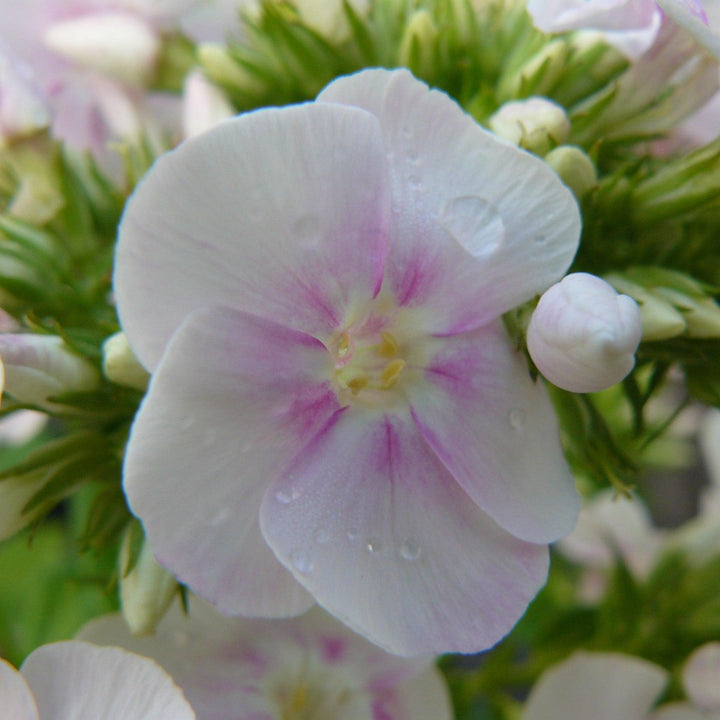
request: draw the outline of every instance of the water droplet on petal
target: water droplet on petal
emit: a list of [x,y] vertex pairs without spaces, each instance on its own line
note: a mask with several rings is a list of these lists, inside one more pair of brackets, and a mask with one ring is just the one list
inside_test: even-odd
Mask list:
[[358,539],[359,533],[359,531],[355,528],[351,528],[347,530],[346,534],[347,538],[350,542],[354,542]]
[[539,234],[535,235],[533,239],[536,245],[540,246],[544,245],[547,239],[545,235]]
[[291,552],[290,556],[290,560],[294,568],[299,572],[303,574],[308,574],[314,569],[314,565],[310,556],[308,553],[302,550],[296,550]]
[[313,539],[316,543],[321,544],[326,544],[329,540],[329,533],[326,529],[322,528],[317,528],[313,534]]
[[368,551],[372,554],[377,554],[381,552],[383,547],[382,541],[376,538],[372,538],[367,541],[366,547]]
[[509,423],[512,429],[518,431],[523,430],[525,425],[526,419],[526,411],[521,408],[514,408],[510,410],[509,417]]
[[412,126],[407,125],[402,127],[402,133],[405,137],[410,138],[413,134],[413,130]]
[[417,150],[415,149],[411,149],[407,151],[407,158],[410,162],[414,164],[418,162],[419,158],[419,154]]
[[275,494],[275,499],[282,504],[288,504],[292,502],[293,498],[292,494],[288,491],[284,490],[278,490]]
[[214,445],[216,441],[216,434],[217,434],[215,429],[209,428],[211,429],[206,429],[203,435],[202,445],[206,448],[208,448]]
[[399,550],[401,557],[406,560],[411,562],[417,560],[421,554],[421,547],[417,542],[411,539],[406,539],[401,544]]
[[322,234],[322,226],[319,218],[315,215],[310,214],[308,215],[303,215],[294,222],[292,229],[295,241],[303,248],[308,249],[315,247],[319,244]]
[[180,430],[185,431],[191,429],[195,422],[195,416],[189,415],[184,417],[180,423]]
[[440,219],[443,226],[452,236],[469,254],[478,259],[486,258],[498,250],[505,238],[505,226],[498,210],[493,204],[482,198],[474,196],[461,196],[448,201],[442,210]]
[[229,519],[231,515],[231,511],[227,508],[223,508],[212,516],[209,521],[210,525],[215,527],[220,525],[224,523]]
[[408,178],[408,182],[410,186],[416,189],[420,187],[421,185],[421,179],[419,176],[415,175],[410,175]]

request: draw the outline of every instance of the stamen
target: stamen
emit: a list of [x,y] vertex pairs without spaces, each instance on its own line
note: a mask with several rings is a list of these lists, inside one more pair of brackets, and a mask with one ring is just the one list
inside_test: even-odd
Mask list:
[[338,340],[337,347],[337,355],[338,359],[342,359],[347,355],[351,348],[352,342],[351,338],[349,334],[344,331],[340,336]]
[[353,395],[356,395],[369,384],[369,377],[365,375],[360,375],[354,378],[353,378],[346,383],[347,386],[351,391]]
[[406,366],[406,361],[399,358],[388,363],[382,371],[380,378],[381,388],[386,389],[391,388],[395,383]]
[[399,350],[399,345],[394,336],[387,332],[381,332],[381,343],[377,351],[379,356],[390,358],[396,356]]

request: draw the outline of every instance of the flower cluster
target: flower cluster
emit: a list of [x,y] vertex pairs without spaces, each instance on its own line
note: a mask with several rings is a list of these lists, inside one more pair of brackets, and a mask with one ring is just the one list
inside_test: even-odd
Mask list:
[[533,720],[582,716],[590,701],[598,718],[661,719],[712,717],[720,708],[714,689],[720,609],[720,536],[716,493],[701,486],[717,470],[717,415],[707,408],[720,405],[720,139],[715,108],[720,87],[717,4],[695,0],[350,0],[31,0],[23,4],[0,0],[0,657],[0,709],[22,720],[122,718],[225,720]]

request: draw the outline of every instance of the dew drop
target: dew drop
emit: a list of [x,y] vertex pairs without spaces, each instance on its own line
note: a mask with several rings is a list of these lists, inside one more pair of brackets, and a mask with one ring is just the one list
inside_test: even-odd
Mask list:
[[417,150],[413,149],[409,149],[406,154],[407,158],[410,162],[414,164],[418,162],[419,158],[419,154]]
[[383,546],[382,541],[376,538],[372,538],[367,541],[366,547],[368,551],[372,554],[377,554],[381,552]]
[[545,244],[547,239],[545,235],[540,234],[536,235],[535,235],[533,239],[535,244],[538,246],[541,246]]
[[521,408],[514,408],[510,410],[509,417],[509,423],[512,429],[516,431],[520,431],[524,429],[525,424],[526,420],[526,411]]
[[329,540],[329,533],[326,529],[322,528],[317,528],[313,534],[313,540],[318,544],[326,544]]
[[292,502],[293,498],[292,494],[290,492],[283,490],[278,490],[275,494],[275,498],[279,503],[287,505]]
[[322,230],[322,226],[319,218],[315,215],[303,215],[294,222],[292,229],[295,240],[303,247],[308,249],[317,246],[321,240]]
[[347,538],[350,542],[354,542],[358,539],[359,533],[359,531],[355,528],[351,528],[347,530],[346,534]]
[[226,522],[230,517],[231,513],[229,509],[223,508],[212,516],[209,521],[209,524],[214,527],[216,527]]
[[206,448],[208,448],[214,445],[216,441],[216,436],[217,434],[215,429],[209,428],[211,429],[206,429],[203,435],[202,445]]
[[402,133],[406,138],[412,137],[413,133],[413,131],[412,126],[407,125],[402,127]]
[[408,182],[410,186],[417,189],[421,186],[421,179],[419,176],[415,175],[410,175],[408,178]]
[[493,204],[482,198],[475,196],[462,196],[449,200],[442,210],[440,219],[443,226],[468,253],[478,259],[488,257],[498,250],[505,238],[505,226],[498,210]]
[[193,415],[189,415],[184,417],[180,423],[180,430],[185,431],[190,430],[195,423],[195,419]]
[[295,550],[290,553],[290,560],[294,568],[299,572],[303,574],[308,574],[314,569],[314,565],[310,556],[308,553],[302,550]]
[[399,551],[402,558],[410,562],[417,560],[421,554],[421,547],[417,542],[411,539],[405,539],[400,546]]

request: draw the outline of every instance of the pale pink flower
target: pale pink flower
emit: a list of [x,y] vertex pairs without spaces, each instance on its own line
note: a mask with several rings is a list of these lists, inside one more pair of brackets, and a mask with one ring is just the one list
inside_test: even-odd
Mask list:
[[117,648],[97,647],[81,641],[66,641],[43,646],[31,653],[18,671],[0,658],[0,716],[4,720],[137,720],[195,720],[195,715],[180,690],[166,673],[153,661]]
[[405,71],[370,70],[333,82],[314,103],[256,111],[224,122],[160,159],[130,199],[122,222],[116,261],[115,288],[122,325],[137,356],[155,374],[131,433],[125,464],[125,488],[132,510],[141,518],[158,561],[225,613],[270,616],[297,614],[316,601],[362,634],[393,652],[474,651],[495,643],[513,626],[546,577],[547,543],[566,534],[574,524],[579,501],[558,440],[557,423],[543,385],[534,382],[499,319],[503,313],[541,292],[565,272],[577,248],[580,217],[572,194],[543,162],[486,132],[443,93],[431,91]]
[[29,68],[16,60],[0,54],[0,146],[30,136],[47,128],[50,123],[50,112],[40,91],[36,86]]
[[448,694],[441,675],[432,665],[431,659],[403,659],[387,654],[350,631],[317,608],[298,618],[278,620],[252,620],[223,617],[207,605],[191,602],[189,615],[184,615],[176,604],[158,627],[154,635],[144,638],[130,636],[119,614],[93,619],[80,633],[80,637],[97,643],[118,645],[156,660],[179,683],[199,720],[268,720],[278,718],[311,718],[315,720],[449,720],[452,716]]
[[673,20],[697,33],[708,36],[699,26],[708,21],[700,0],[528,0],[527,8],[536,26],[543,31],[554,33],[576,30],[599,31],[606,41],[634,59],[638,58],[650,48],[657,38],[666,14]]
[[101,158],[110,140],[138,137],[144,125],[153,121],[151,106],[147,106],[144,86],[159,57],[162,31],[178,22],[182,13],[195,4],[196,0],[171,0],[155,2],[141,2],[135,0],[43,0],[0,0],[0,49],[23,61],[31,69],[36,84],[50,108],[53,134],[74,148],[91,150]]

